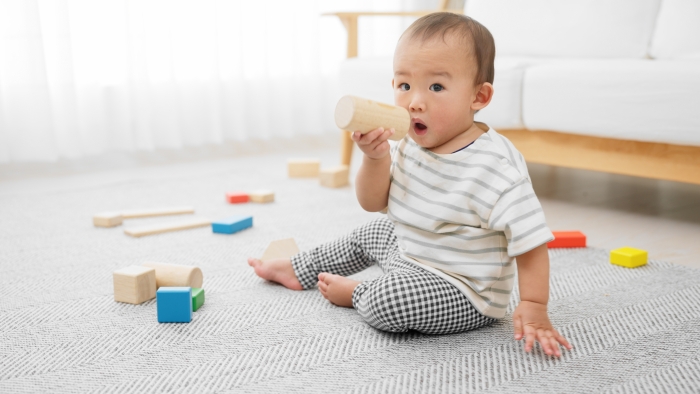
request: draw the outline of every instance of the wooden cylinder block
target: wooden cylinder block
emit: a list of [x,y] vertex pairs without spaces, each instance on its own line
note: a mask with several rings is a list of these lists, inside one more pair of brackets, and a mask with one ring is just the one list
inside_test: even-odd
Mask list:
[[154,262],[148,262],[141,265],[155,269],[156,283],[157,288],[164,287],[183,287],[202,288],[203,276],[201,269],[197,267],[191,266],[177,265]]
[[365,134],[377,128],[382,127],[386,129],[394,128],[395,132],[389,139],[397,141],[403,139],[408,132],[411,122],[409,112],[404,108],[378,102],[353,96],[344,96],[338,102],[335,111],[335,121],[337,126],[341,129],[353,132],[358,131]]

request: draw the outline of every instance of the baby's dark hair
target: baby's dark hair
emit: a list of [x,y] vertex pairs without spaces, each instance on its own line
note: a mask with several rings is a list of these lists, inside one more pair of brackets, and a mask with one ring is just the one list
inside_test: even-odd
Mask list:
[[419,39],[424,42],[438,36],[444,40],[448,33],[456,34],[458,38],[467,45],[467,53],[475,58],[477,69],[474,84],[479,85],[485,82],[493,84],[494,74],[495,43],[493,37],[486,27],[468,16],[446,12],[436,12],[422,17],[409,26],[402,36],[406,36],[410,39]]

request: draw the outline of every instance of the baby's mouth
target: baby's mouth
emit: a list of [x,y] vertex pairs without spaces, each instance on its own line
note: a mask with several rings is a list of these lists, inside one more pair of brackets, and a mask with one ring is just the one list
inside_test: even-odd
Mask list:
[[423,135],[427,133],[427,129],[428,127],[419,119],[414,119],[413,122],[413,128],[416,135]]

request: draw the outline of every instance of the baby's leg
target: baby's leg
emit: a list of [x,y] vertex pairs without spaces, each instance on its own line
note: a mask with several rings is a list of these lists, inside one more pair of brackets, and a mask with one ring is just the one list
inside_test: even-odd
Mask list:
[[391,264],[403,266],[388,273],[375,280],[358,284],[355,289],[352,296],[353,305],[368,324],[381,330],[393,332],[402,332],[413,330],[428,334],[443,334],[460,332],[474,329],[490,324],[496,320],[480,314],[472,305],[466,296],[445,279],[410,263],[400,260]]
[[320,246],[307,252],[302,252],[292,257],[291,263],[296,276],[303,289],[310,289],[319,282],[319,274],[324,273],[342,276],[347,276],[361,271],[376,263],[385,261],[389,256],[395,254],[397,246],[393,223],[384,217],[361,226],[348,235],[337,240]]

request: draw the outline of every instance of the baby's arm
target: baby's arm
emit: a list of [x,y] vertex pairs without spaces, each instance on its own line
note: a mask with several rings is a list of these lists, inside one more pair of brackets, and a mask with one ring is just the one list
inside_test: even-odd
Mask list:
[[513,321],[515,332],[515,339],[520,341],[525,335],[526,341],[525,349],[528,353],[532,349],[535,339],[539,342],[546,354],[560,356],[560,344],[569,349],[573,348],[568,341],[554,329],[548,317],[547,306],[549,295],[549,260],[546,243],[517,257],[518,278],[521,302],[513,313]]
[[357,131],[352,134],[352,138],[364,153],[363,157],[363,161],[356,179],[356,194],[359,202],[363,209],[370,212],[375,212],[380,211],[387,207],[389,194],[391,158],[389,153],[390,147],[387,140],[393,133],[394,129],[386,130],[379,128],[363,135]]

